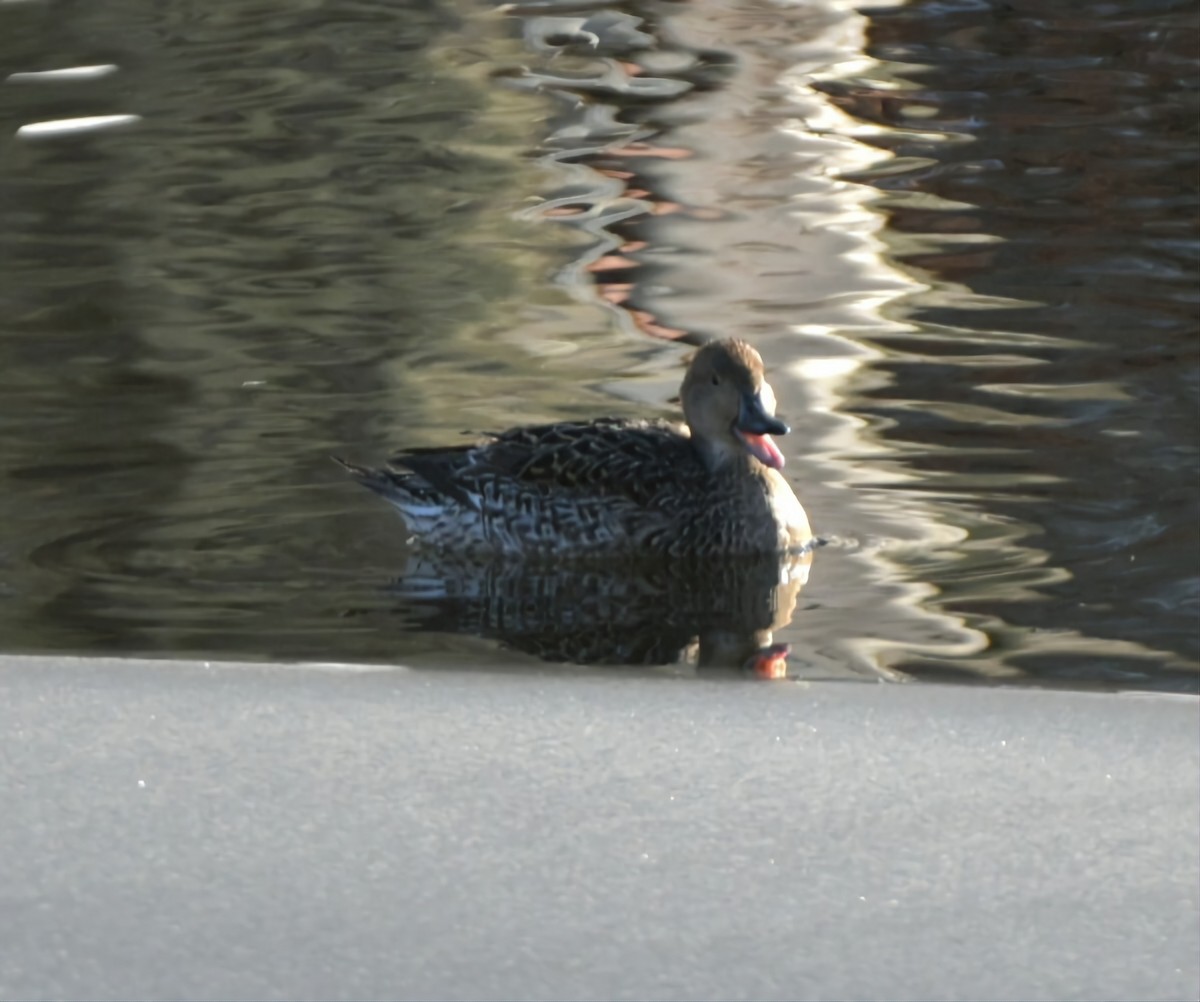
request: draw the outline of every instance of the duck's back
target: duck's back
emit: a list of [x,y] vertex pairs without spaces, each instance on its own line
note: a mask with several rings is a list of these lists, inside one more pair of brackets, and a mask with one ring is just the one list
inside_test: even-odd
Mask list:
[[475,451],[494,473],[552,493],[562,491],[607,497],[649,506],[682,477],[686,481],[701,481],[706,473],[684,429],[668,422],[602,418],[593,420],[521,427],[505,432]]

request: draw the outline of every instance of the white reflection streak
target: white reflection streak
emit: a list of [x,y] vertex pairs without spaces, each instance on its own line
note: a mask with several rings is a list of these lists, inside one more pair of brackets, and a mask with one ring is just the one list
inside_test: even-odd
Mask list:
[[19,127],[16,132],[16,136],[29,139],[55,137],[64,135],[79,134],[132,124],[142,120],[140,115],[117,115],[95,116],[32,123]]
[[115,64],[98,64],[50,70],[17,72],[8,75],[6,83],[42,83],[75,82],[99,79],[117,72],[118,68]]
[[[825,30],[792,50],[796,59],[780,81],[797,113],[779,129],[801,141],[807,151],[818,151],[827,188],[814,198],[811,193],[794,198],[788,210],[799,226],[809,232],[829,229],[858,246],[839,252],[843,288],[853,291],[853,301],[841,302],[836,326],[811,322],[794,324],[790,329],[810,346],[826,344],[826,352],[808,350],[788,366],[810,393],[810,409],[826,413],[831,420],[821,445],[836,457],[838,477],[843,483],[915,480],[917,475],[891,468],[884,473],[876,463],[880,445],[863,437],[864,420],[849,413],[844,405],[847,384],[860,368],[883,355],[878,349],[854,338],[855,330],[871,335],[911,330],[915,326],[886,318],[882,311],[891,303],[929,287],[890,265],[880,233],[887,221],[869,206],[877,196],[872,188],[839,179],[841,175],[876,166],[889,154],[857,140],[864,124],[849,117],[810,84],[820,75],[870,75],[877,62],[865,56],[831,62],[830,55],[865,51],[867,19],[842,0],[833,0],[827,6],[838,14]],[[964,656],[987,649],[986,634],[927,604],[937,591],[930,583],[907,580],[877,551],[862,551],[861,556],[877,568],[873,576],[900,585],[903,591],[892,598],[938,630],[939,640],[927,649],[940,656]],[[903,525],[904,546],[951,547],[965,539],[965,531],[936,519],[923,505],[897,495],[887,498],[890,520]],[[854,646],[871,661],[886,663],[897,648],[896,640],[860,638]],[[830,213],[830,194],[835,194],[838,210]],[[903,643],[909,651],[923,644]]]
[[830,214],[828,198],[797,197],[792,203],[789,214],[807,231],[832,228],[845,237],[856,238],[858,246],[838,254],[845,273],[839,280],[855,292],[853,301],[844,303],[836,327],[813,323],[793,324],[790,330],[810,343],[826,342],[828,354],[797,359],[789,367],[812,393],[811,409],[832,415],[839,423],[824,443],[845,456],[865,450],[859,432],[864,422],[844,410],[841,388],[861,366],[882,356],[877,349],[838,332],[910,331],[913,326],[884,318],[882,311],[887,304],[927,287],[887,264],[882,240],[877,235],[887,221],[868,207],[875,195],[871,188],[838,179],[839,175],[879,164],[886,152],[860,143],[851,136],[861,124],[848,116],[809,84],[816,76],[866,71],[876,63],[865,56],[829,63],[830,53],[863,52],[867,20],[848,5],[834,1],[828,5],[842,14],[826,30],[793,50],[797,59],[780,81],[797,113],[779,129],[799,139],[807,149],[819,149],[829,192],[834,192],[840,211]]
[[[140,121],[140,116],[128,114],[90,116],[30,123],[19,127],[16,131],[16,136],[27,139],[45,138],[74,135],[133,124]],[[119,67],[114,64],[92,64],[79,66],[37,71],[22,71],[9,74],[5,79],[5,84],[34,85],[87,82],[101,79],[117,72]],[[0,0],[1,4],[14,0]]]

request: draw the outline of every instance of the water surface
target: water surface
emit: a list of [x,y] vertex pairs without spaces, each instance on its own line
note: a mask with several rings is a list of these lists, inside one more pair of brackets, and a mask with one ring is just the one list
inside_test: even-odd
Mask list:
[[[12,77],[0,87],[0,642],[5,648],[512,666],[549,663],[648,664],[743,663],[748,650],[787,642],[792,676],[876,678],[880,674],[1196,690],[1200,548],[1197,538],[1196,155],[1196,14],[1184,3],[1043,6],[918,3],[857,13],[849,4],[627,4],[595,11],[460,3],[234,4],[200,12],[178,3],[70,9],[32,0],[0,7],[0,56]],[[788,471],[827,545],[783,587],[769,570],[699,572],[456,567],[415,557],[395,516],[340,476],[329,453],[365,460],[513,423],[606,414],[670,414],[688,344],[736,331],[763,351],[789,423]],[[30,130],[38,122],[136,115],[92,131]],[[109,67],[82,79],[28,75],[66,67]]]

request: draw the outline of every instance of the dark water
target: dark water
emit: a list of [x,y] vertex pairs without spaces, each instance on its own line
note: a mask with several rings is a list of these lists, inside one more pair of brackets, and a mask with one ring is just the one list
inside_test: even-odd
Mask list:
[[[5,649],[202,654],[437,665],[546,663],[736,665],[786,642],[794,677],[874,677],[892,670],[919,676],[1196,690],[1200,655],[1200,363],[1197,356],[1197,16],[1191,3],[918,3],[857,13],[845,3],[628,4],[598,11],[453,3],[76,4],[29,0],[1,7],[0,114],[0,645]],[[340,476],[328,453],[368,460],[516,422],[600,414],[670,414],[686,343],[733,331],[760,347],[789,422],[788,471],[826,545],[804,567],[478,568],[413,555],[397,518]],[[29,127],[83,116],[137,116],[87,131]],[[26,74],[72,67],[109,67],[67,79]]]

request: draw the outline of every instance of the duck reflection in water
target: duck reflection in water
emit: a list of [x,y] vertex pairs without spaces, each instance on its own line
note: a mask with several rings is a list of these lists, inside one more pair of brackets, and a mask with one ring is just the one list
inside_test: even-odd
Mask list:
[[402,576],[392,586],[418,630],[478,636],[551,662],[590,665],[639,666],[693,664],[700,670],[734,669],[765,678],[785,678],[788,645],[774,643],[773,633],[790,622],[812,561],[811,550],[792,554],[743,556],[720,559],[688,559],[555,565],[539,561],[468,560],[445,552],[414,549]]
[[[555,660],[612,661],[635,663],[664,659],[665,649],[687,647],[681,628],[700,638],[700,663],[713,663],[716,651],[739,646],[728,637],[767,634],[778,625],[775,611],[794,608],[795,595],[781,603],[777,590],[801,587],[811,557],[812,535],[805,512],[781,472],[785,459],[772,437],[789,432],[775,414],[775,399],[758,352],[739,338],[705,344],[693,357],[680,389],[686,428],[666,422],[609,418],[513,428],[476,445],[407,451],[377,470],[342,462],[352,475],[399,510],[431,570],[404,578],[440,583],[430,590],[476,623],[465,630],[499,638],[525,649],[556,620],[573,640],[571,653],[543,640],[533,644]],[[601,658],[587,649],[615,631],[625,636]],[[459,587],[467,580],[455,569],[478,560],[475,589]],[[783,655],[764,650],[762,673],[778,672]],[[513,613],[515,596],[532,611],[521,623]],[[651,641],[638,624],[657,624],[658,640]],[[470,597],[483,604],[473,613],[462,603]],[[496,559],[520,557],[514,570]]]

